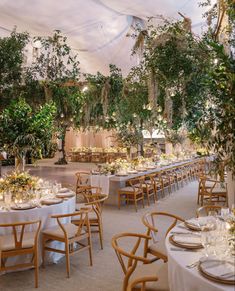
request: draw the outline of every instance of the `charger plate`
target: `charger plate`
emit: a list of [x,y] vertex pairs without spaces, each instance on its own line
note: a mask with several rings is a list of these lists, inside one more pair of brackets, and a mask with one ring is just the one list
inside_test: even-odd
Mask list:
[[56,198],[47,198],[49,199],[45,199],[41,200],[41,204],[44,205],[52,205],[61,203],[63,200],[64,199]]
[[21,203],[23,204],[19,204],[12,206],[11,207],[12,210],[27,210],[31,209],[36,208],[36,205],[32,205],[27,203]]
[[[200,241],[200,243],[196,243],[195,241],[195,244],[192,240],[192,242],[179,242],[174,238],[177,236],[179,236],[179,235],[175,235],[171,235],[169,238],[170,243],[178,247],[184,248],[187,249],[200,249],[204,247],[202,245]],[[191,237],[188,234],[184,237]],[[180,235],[181,236],[183,236],[185,235]]]
[[198,226],[194,224],[189,221],[185,221],[184,223],[187,228],[191,230],[197,231],[201,231],[201,228]]
[[[233,264],[230,262],[213,259],[208,259],[204,261],[199,261],[198,268],[198,269],[202,276],[217,283],[219,283],[231,285],[235,285],[235,269],[234,264]],[[215,270],[216,264],[223,270],[223,274],[219,276],[219,275],[216,274]],[[233,266],[233,271],[228,270],[228,267],[225,266],[228,264],[234,265]],[[213,271],[214,269],[214,273]],[[226,271],[227,269],[227,273]]]
[[57,193],[56,196],[58,198],[70,198],[76,195],[72,192],[68,192],[66,193]]

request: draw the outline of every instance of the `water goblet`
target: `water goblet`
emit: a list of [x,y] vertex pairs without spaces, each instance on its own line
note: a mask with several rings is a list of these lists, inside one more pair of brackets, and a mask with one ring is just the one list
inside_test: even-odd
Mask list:
[[9,208],[11,204],[12,200],[12,193],[9,191],[5,193],[4,197],[4,201],[7,207]]
[[235,215],[235,204],[232,204],[231,211],[231,212],[233,215],[234,217]]
[[202,226],[201,229],[201,243],[204,248],[204,252],[206,257],[208,257],[209,256],[208,251],[209,246],[210,248],[211,242],[210,232],[206,226]]
[[228,218],[230,211],[228,207],[224,207],[222,208],[221,209],[221,217],[225,220]]

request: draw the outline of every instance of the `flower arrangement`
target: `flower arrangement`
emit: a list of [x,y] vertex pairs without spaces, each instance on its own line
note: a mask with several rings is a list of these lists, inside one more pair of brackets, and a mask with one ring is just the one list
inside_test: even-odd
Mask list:
[[106,163],[101,166],[101,170],[99,171],[103,174],[107,174],[109,173],[113,174],[120,170],[126,170],[131,167],[131,164],[124,159],[119,158],[121,159],[114,160],[116,161],[110,163]]
[[161,154],[160,159],[163,160],[172,160],[176,158],[175,155],[171,154]]
[[12,196],[10,197],[13,201],[17,200],[18,201],[28,201],[34,198],[35,198],[34,189],[35,191],[38,187],[39,178],[32,176],[27,172],[19,172],[15,171],[10,174],[6,175],[5,177],[0,179],[0,192],[5,193],[10,192]]
[[117,170],[117,165],[113,162],[111,163],[106,163],[102,165],[101,170],[100,169],[101,174],[105,174],[106,175],[110,173],[110,174],[114,174]]
[[77,152],[96,152],[113,153],[126,153],[127,151],[127,149],[122,147],[109,147],[105,148],[95,147],[73,147],[72,146],[71,151],[76,153]]

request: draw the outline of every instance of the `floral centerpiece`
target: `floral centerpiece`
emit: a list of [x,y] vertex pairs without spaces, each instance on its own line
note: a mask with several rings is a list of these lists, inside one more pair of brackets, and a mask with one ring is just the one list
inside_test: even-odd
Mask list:
[[113,174],[115,173],[123,170],[126,171],[131,167],[131,164],[124,159],[119,158],[121,159],[116,159],[115,161],[110,163],[106,163],[101,166],[101,170],[99,171],[103,174],[107,174],[109,173]]
[[11,193],[11,200],[14,201],[28,201],[34,198],[35,198],[34,189],[35,191],[38,187],[39,178],[32,176],[27,172],[13,172],[0,179],[0,191],[3,195],[3,196],[7,193]]

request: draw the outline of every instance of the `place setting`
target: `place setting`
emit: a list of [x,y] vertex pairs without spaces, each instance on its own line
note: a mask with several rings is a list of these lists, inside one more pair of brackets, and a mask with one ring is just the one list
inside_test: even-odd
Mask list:
[[12,172],[12,173],[5,176],[6,177],[0,179],[1,199],[0,203],[1,211],[10,211],[12,210],[17,211],[21,211],[30,210],[36,208],[40,208],[43,206],[49,206],[61,203],[66,200],[75,196],[75,193],[69,189],[65,188],[62,188],[60,183],[48,181],[35,176],[30,175],[28,172]]
[[231,215],[227,215],[227,220],[220,220],[218,216],[210,216],[194,218],[188,220],[184,222],[184,225],[180,224],[175,227],[169,234],[169,243],[174,246],[169,249],[173,252],[175,251],[184,252],[197,252],[198,260],[192,262],[186,265],[186,269],[195,269],[205,278],[221,284],[234,285],[235,283],[235,257],[234,248],[235,244],[233,231],[235,223],[235,217],[231,212]]

